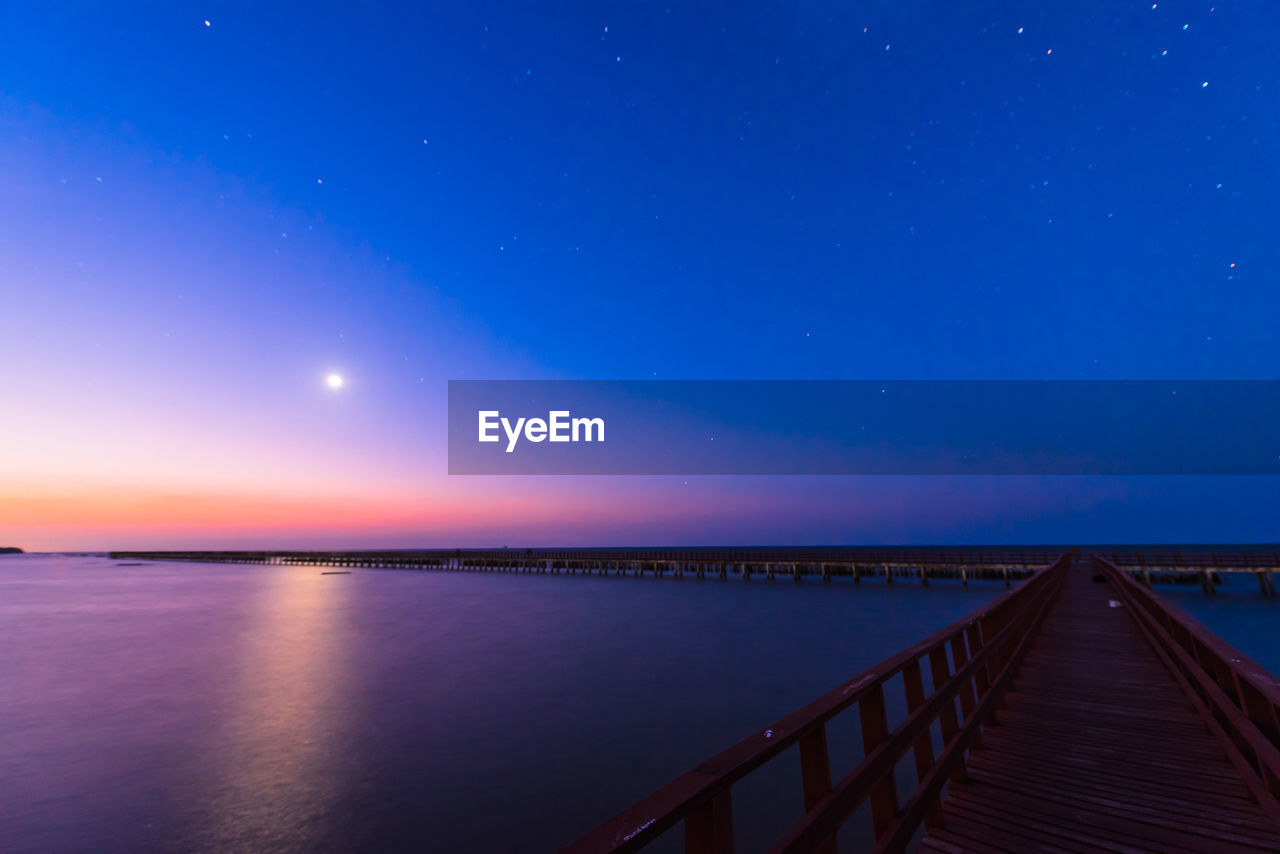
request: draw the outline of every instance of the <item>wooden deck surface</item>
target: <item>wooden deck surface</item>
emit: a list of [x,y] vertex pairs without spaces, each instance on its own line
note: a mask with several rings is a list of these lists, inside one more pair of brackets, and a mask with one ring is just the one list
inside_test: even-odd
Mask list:
[[982,731],[982,746],[971,750],[967,780],[950,783],[943,806],[944,823],[932,828],[921,844],[921,852],[1181,852],[1280,851],[1280,830],[1253,797],[1183,690],[1162,663],[1124,607],[1110,607],[1115,594],[1109,584],[1094,582],[1091,567],[1082,561],[1070,567],[1063,586],[997,714],[996,724]]

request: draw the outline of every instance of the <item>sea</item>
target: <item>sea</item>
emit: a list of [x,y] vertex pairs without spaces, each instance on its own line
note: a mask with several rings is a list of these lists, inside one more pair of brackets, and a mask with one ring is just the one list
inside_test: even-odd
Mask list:
[[[0,852],[183,852],[551,852],[688,769],[1004,592],[999,582],[864,583],[805,581],[539,575],[364,569],[334,575],[327,568],[122,561],[99,555],[0,556]],[[1262,600],[1251,577],[1211,598],[1195,587],[1175,590],[1177,603],[1271,669],[1280,668],[1276,628],[1280,599]],[[786,754],[733,789],[738,851],[760,851],[803,812],[798,759]],[[857,762],[856,729],[831,729],[836,777]],[[680,850],[678,826],[654,850]]]

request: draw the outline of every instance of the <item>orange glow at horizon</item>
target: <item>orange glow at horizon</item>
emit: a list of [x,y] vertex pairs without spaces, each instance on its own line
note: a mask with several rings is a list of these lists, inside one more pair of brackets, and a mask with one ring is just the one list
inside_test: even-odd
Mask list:
[[221,491],[141,485],[100,484],[89,488],[18,489],[12,484],[0,484],[0,545],[15,545],[31,551],[92,550],[134,548],[194,548],[252,542],[262,547],[303,548],[313,544],[398,547],[435,545],[462,546],[493,543],[518,545],[540,536],[565,536],[565,528],[619,527],[678,518],[690,510],[686,502],[657,501],[643,489],[604,501],[590,490],[568,494],[544,483],[452,483],[441,479],[416,490],[365,487],[321,492],[255,491]]

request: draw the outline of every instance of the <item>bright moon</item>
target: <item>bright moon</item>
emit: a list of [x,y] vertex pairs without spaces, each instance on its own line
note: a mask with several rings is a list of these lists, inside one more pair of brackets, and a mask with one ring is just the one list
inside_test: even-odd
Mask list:
[[327,386],[332,389],[340,389],[344,384],[344,378],[340,375],[335,373],[331,373],[326,376],[325,381]]

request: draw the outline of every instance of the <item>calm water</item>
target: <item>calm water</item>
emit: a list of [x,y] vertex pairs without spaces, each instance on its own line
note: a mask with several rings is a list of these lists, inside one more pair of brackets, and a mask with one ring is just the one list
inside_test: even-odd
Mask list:
[[[0,557],[0,850],[8,853],[86,850],[287,851],[383,850],[513,852],[553,850],[682,772],[879,660],[983,604],[1002,589],[998,586],[838,584],[433,573],[368,570],[326,577],[316,568],[175,564],[121,566],[107,558]],[[743,844],[801,813],[798,768],[785,763],[735,795]]]
[[1206,596],[1197,585],[1157,585],[1155,589],[1181,609],[1273,673],[1280,674],[1280,597],[1262,597],[1254,575],[1225,575],[1216,595]]
[[[326,577],[315,568],[174,564],[122,566],[106,558],[0,557],[0,851],[347,851],[355,848],[454,852],[551,851],[695,764],[879,660],[986,602],[1000,586],[838,584],[430,573],[367,570]],[[1265,665],[1277,668],[1276,607],[1242,584],[1213,600],[1194,588],[1161,589]],[[800,816],[798,761],[786,756],[733,793],[742,851]],[[857,761],[856,732],[831,728],[832,748],[838,773]]]

